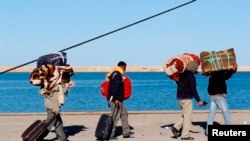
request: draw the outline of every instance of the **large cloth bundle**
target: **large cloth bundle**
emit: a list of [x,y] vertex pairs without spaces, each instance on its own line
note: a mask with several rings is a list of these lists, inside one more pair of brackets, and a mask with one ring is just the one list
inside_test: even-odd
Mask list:
[[183,73],[186,68],[187,64],[192,61],[194,61],[198,63],[199,66],[200,62],[200,58],[197,55],[193,54],[185,53],[184,54],[175,56],[169,59],[163,66],[164,71],[167,75],[168,77],[169,75],[170,79],[177,81],[179,80],[179,74]]
[[57,66],[63,66],[67,64],[67,56],[65,55],[68,55],[64,52],[55,52],[57,53],[52,53],[39,57],[37,61],[37,67],[40,67],[45,64],[51,64]]
[[215,51],[209,52],[204,51],[200,53],[201,63],[202,73],[205,75],[210,75],[211,72],[223,70],[228,70],[232,69],[235,64],[237,64],[236,62],[236,58],[233,47],[229,49],[216,52]]

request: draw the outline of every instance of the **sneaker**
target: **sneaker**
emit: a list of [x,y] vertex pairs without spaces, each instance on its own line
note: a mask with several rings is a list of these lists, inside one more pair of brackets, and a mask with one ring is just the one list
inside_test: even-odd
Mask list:
[[175,138],[178,138],[178,131],[175,127],[171,127],[171,130]]
[[130,138],[134,136],[131,136],[135,134],[135,133],[130,131],[128,134],[123,135],[124,138]]
[[134,135],[135,133],[130,131],[129,134],[130,135]]
[[181,138],[181,140],[194,140],[194,138],[192,137],[184,137],[186,138]]

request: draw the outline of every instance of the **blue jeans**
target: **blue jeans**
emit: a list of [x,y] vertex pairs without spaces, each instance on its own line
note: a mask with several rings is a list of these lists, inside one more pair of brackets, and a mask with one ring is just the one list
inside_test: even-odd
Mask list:
[[221,110],[224,118],[225,124],[231,124],[232,122],[230,114],[228,109],[227,102],[225,96],[226,95],[212,95],[210,96],[211,100],[210,110],[207,122],[206,130],[206,134],[208,134],[208,125],[213,125],[214,118],[216,114],[217,109],[217,105]]

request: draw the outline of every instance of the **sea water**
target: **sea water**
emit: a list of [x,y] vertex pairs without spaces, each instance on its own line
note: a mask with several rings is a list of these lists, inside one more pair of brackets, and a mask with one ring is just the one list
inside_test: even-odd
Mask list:
[[[144,111],[167,110],[179,110],[179,108],[176,99],[176,83],[170,79],[162,72],[127,72],[126,75],[130,77],[132,81],[132,97],[125,101],[128,110],[133,111]],[[44,97],[39,94],[39,87],[31,85],[28,80],[29,78],[29,73],[8,73],[0,75],[0,113],[27,112],[45,112],[44,101]],[[100,85],[104,80],[106,73],[100,72],[81,73],[77,72],[72,78],[75,83],[75,87],[71,88],[66,98],[65,104],[62,108],[62,111],[69,111],[73,112],[78,111],[105,111],[110,109],[105,99],[100,93]],[[227,99],[229,108],[237,110],[250,109],[250,72],[238,72],[227,81],[228,91]],[[197,82],[197,89],[201,99],[207,101],[209,105],[200,107],[194,99],[194,110],[209,110],[210,99],[207,92],[208,78],[201,75],[202,74],[196,74]]]

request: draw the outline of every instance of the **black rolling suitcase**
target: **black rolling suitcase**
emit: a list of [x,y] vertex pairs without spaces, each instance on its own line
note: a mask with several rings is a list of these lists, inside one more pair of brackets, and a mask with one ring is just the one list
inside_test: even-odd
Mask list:
[[99,140],[109,140],[111,133],[114,121],[113,122],[113,117],[117,115],[118,110],[117,106],[115,109],[114,107],[114,111],[112,116],[111,116],[107,114],[102,114],[98,122],[95,133],[95,137]]
[[49,133],[48,129],[47,128],[50,123],[51,125],[51,123],[56,117],[57,116],[53,116],[49,122],[47,124],[46,122],[41,120],[37,120],[30,125],[22,134],[21,136],[23,140],[24,141],[30,141],[41,140],[42,135]]

